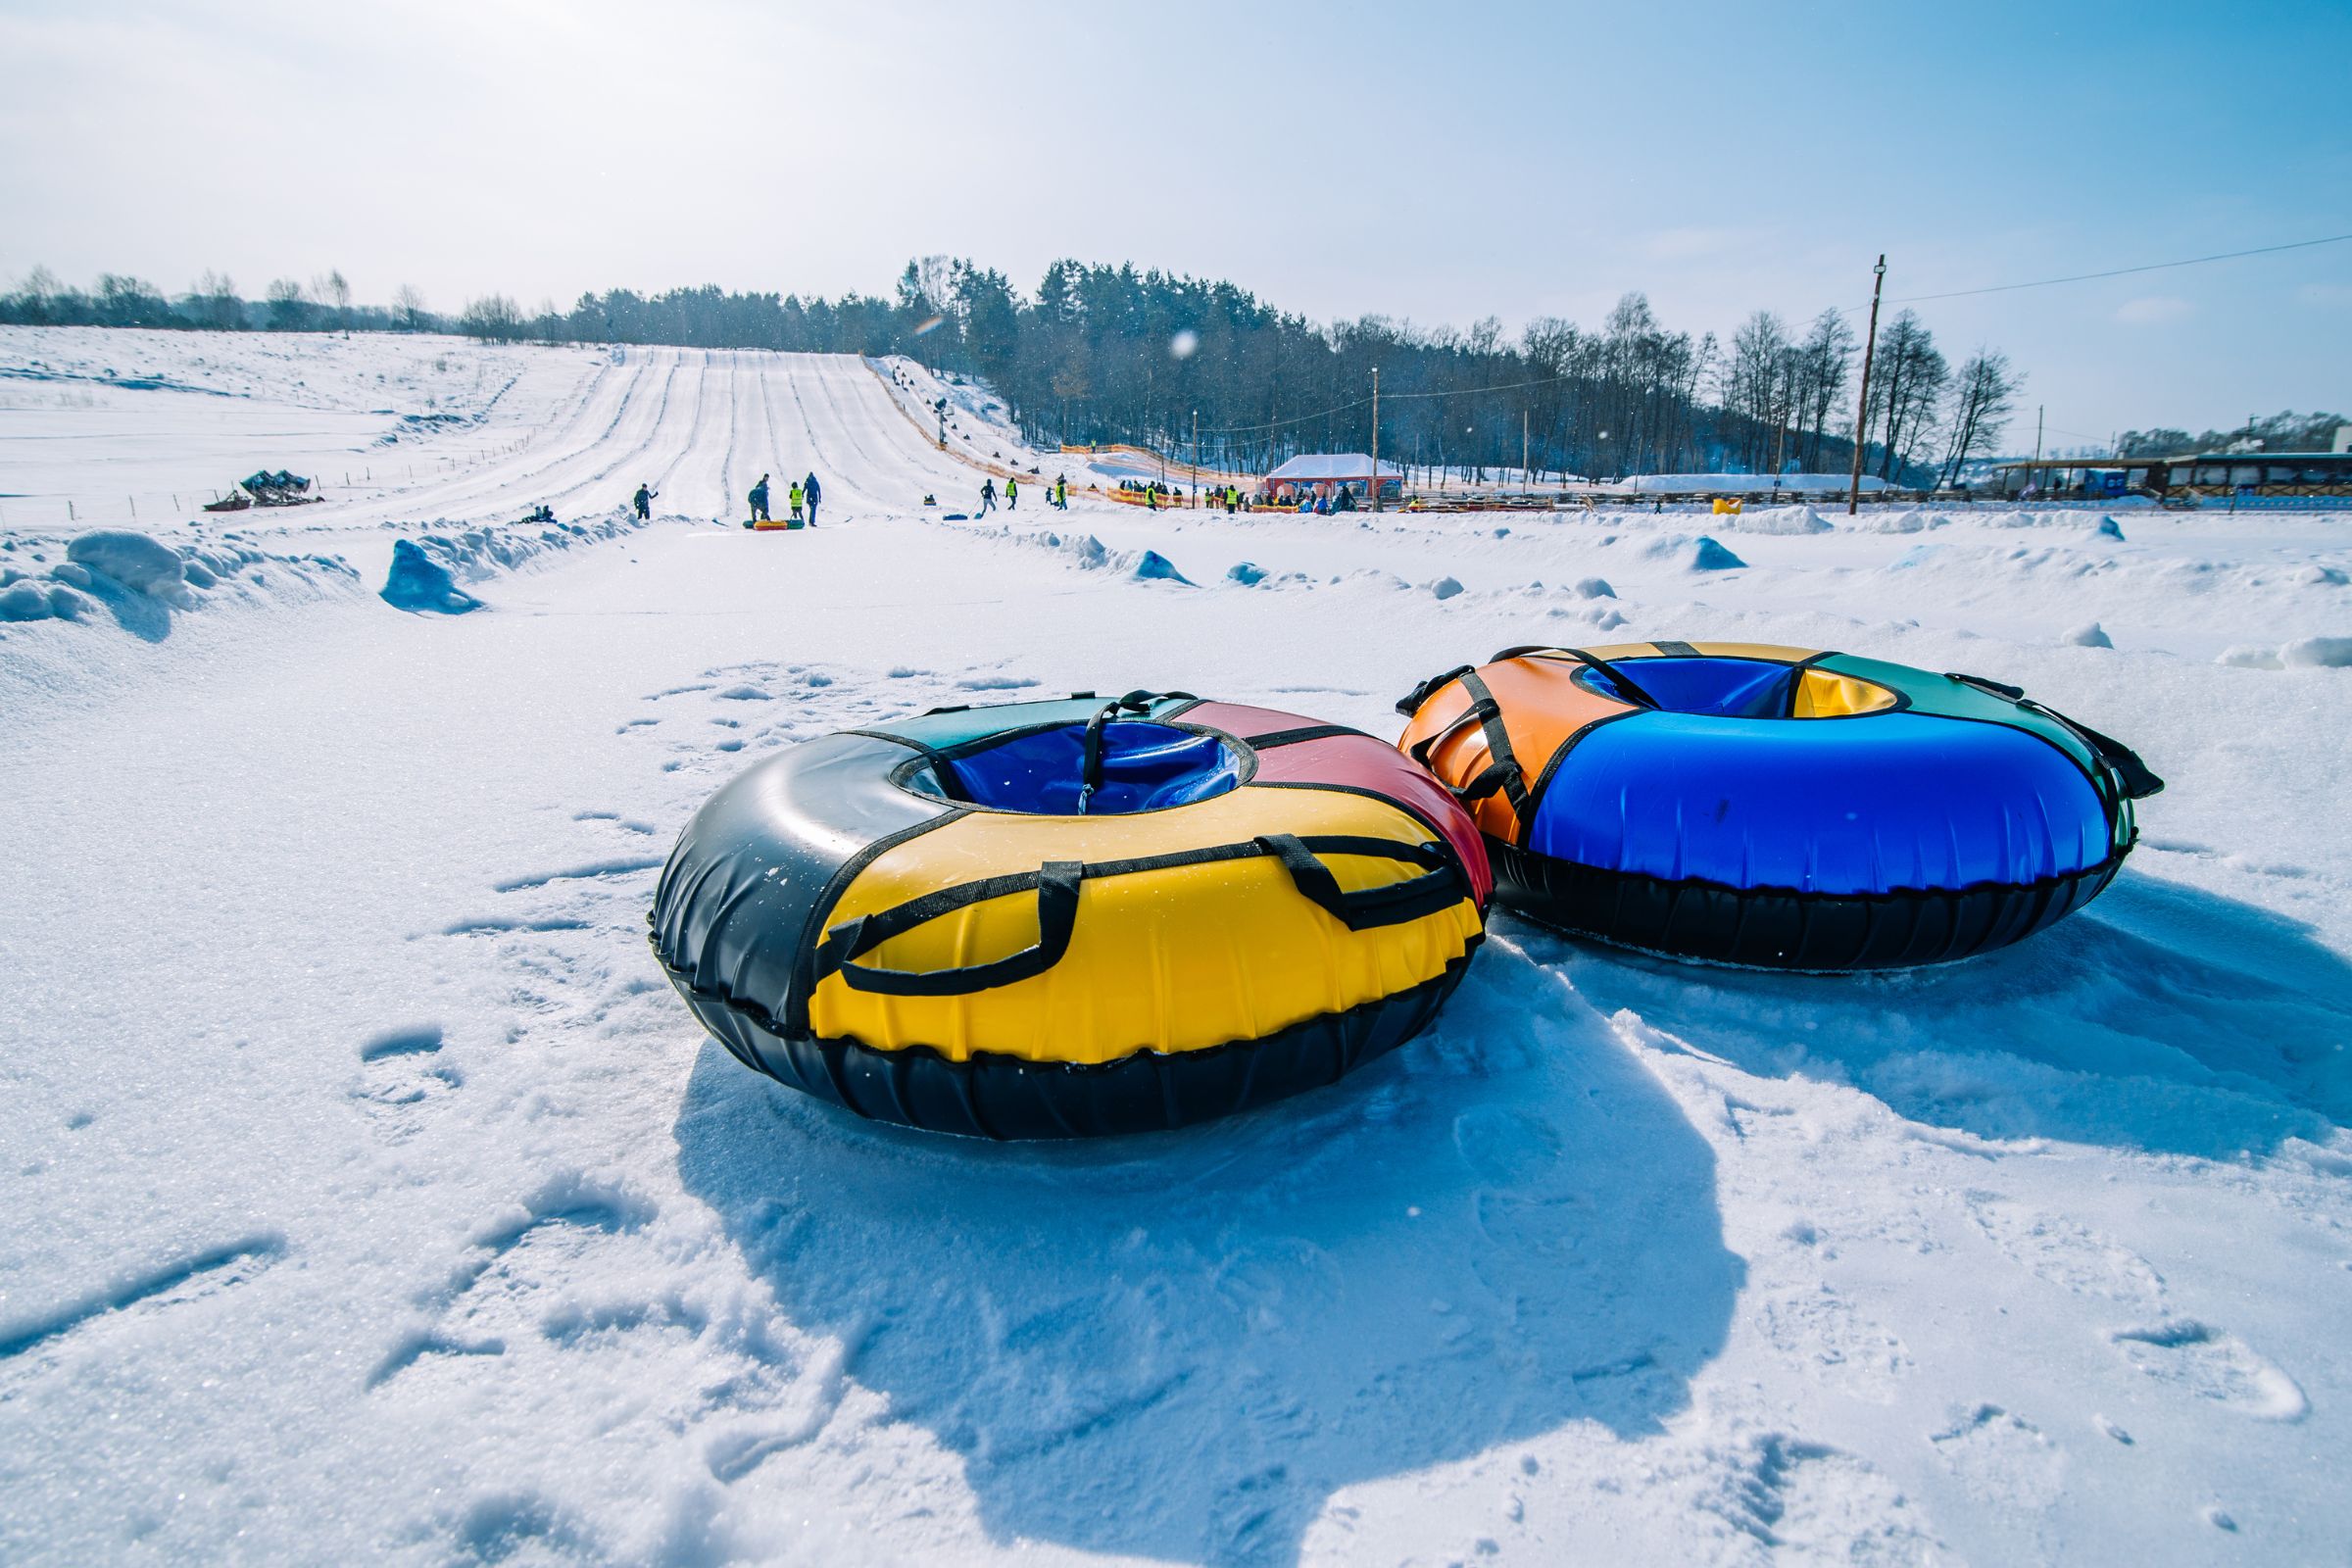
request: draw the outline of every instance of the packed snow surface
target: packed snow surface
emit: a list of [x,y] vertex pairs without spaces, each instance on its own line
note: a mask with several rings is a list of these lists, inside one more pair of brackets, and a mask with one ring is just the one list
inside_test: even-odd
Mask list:
[[[2352,1033],[2352,552],[2341,515],[2134,513],[2127,540],[2083,511],[1817,508],[1785,523],[1638,509],[1482,516],[1151,514],[1088,498],[956,524],[1009,432],[988,389],[953,382],[963,447],[941,453],[903,365],[741,352],[481,348],[452,341],[9,330],[0,334],[0,437],[30,458],[0,497],[0,607],[84,607],[0,622],[0,1560],[319,1562],[2288,1562],[2340,1560],[2351,1535]],[[782,745],[939,705],[1172,686],[1393,733],[1397,693],[1497,647],[1658,637],[1834,647],[2009,682],[2136,748],[2169,782],[2122,877],[2090,909],[2012,951],[1922,972],[1846,980],[1691,967],[1559,939],[1505,915],[1431,1032],[1331,1090],[1185,1134],[1054,1149],[973,1146],[865,1125],[748,1073],[697,1029],[653,963],[644,911],[672,837],[715,786]],[[269,466],[328,478],[319,506],[204,516],[190,491]],[[817,529],[746,532],[743,495],[762,471],[823,480]],[[482,604],[463,616],[402,613],[381,599],[397,551],[410,572]]]

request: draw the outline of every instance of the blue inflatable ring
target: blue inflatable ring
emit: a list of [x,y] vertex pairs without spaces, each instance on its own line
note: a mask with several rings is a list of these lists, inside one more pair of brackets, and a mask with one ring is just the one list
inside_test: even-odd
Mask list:
[[2017,941],[2083,906],[2109,883],[2136,838],[2132,803],[2163,786],[2129,749],[1995,682],[1839,654],[1765,645],[1658,642],[1593,650],[1522,647],[1432,679],[1397,706],[1412,717],[1400,745],[1446,783],[1473,812],[1490,847],[1499,901],[1549,923],[1630,946],[1726,962],[1817,970],[1888,967],[1952,959]]

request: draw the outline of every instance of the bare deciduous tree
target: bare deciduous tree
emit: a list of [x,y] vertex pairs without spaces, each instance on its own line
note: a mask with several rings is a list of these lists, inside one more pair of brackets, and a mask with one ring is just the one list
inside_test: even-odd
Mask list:
[[1950,487],[1973,453],[1988,449],[1997,441],[2023,388],[2024,377],[2014,372],[2006,356],[1981,347],[1961,368],[1952,385],[1948,447],[1939,484]]

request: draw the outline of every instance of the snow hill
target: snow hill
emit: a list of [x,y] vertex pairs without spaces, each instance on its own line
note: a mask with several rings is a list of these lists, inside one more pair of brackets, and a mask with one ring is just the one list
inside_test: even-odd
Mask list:
[[[831,357],[11,329],[0,341],[0,609],[1,789],[10,862],[0,923],[0,1560],[321,1562],[2292,1562],[2340,1559],[2352,1521],[2339,1456],[2352,1435],[2352,851],[2340,804],[2351,765],[2352,549],[2341,514],[1842,510],[1237,518],[1080,502],[952,524],[982,473],[910,420],[886,368]],[[1423,676],[1511,644],[1661,636],[1835,647],[2009,681],[2136,747],[2167,780],[2127,871],[2089,911],[2014,950],[1932,972],[1842,980],[1695,968],[1563,941],[1506,917],[1430,1034],[1330,1091],[1189,1134],[1075,1148],[980,1148],[862,1125],[744,1072],[675,1003],[644,940],[653,878],[678,828],[715,786],[772,748],[916,709],[1084,689],[1183,688],[1393,733],[1392,700]],[[323,505],[195,520],[185,492],[270,466],[329,477]],[[827,497],[815,531],[755,535],[736,525],[750,484],[815,470]],[[640,480],[662,492],[647,525],[621,511]],[[410,593],[380,598],[399,544]]]

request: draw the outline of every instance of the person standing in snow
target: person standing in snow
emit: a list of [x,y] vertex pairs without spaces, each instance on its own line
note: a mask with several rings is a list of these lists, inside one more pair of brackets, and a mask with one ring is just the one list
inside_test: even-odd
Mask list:
[[633,498],[633,506],[636,516],[641,520],[650,520],[650,501],[659,493],[653,492],[642,481]]
[[808,526],[812,529],[816,526],[817,506],[822,492],[817,479],[812,470],[806,478],[802,487],[806,497]]
[[764,473],[749,494],[753,521],[771,521],[769,503],[768,475]]
[[977,515],[986,515],[995,508],[996,494],[993,478],[986,478],[982,485],[980,495],[981,504]]
[[1004,491],[1007,511],[1017,510],[1018,483],[1017,476],[1009,477]]
[[789,520],[795,524],[801,523],[804,492],[800,483],[796,481],[791,483],[788,490]]

